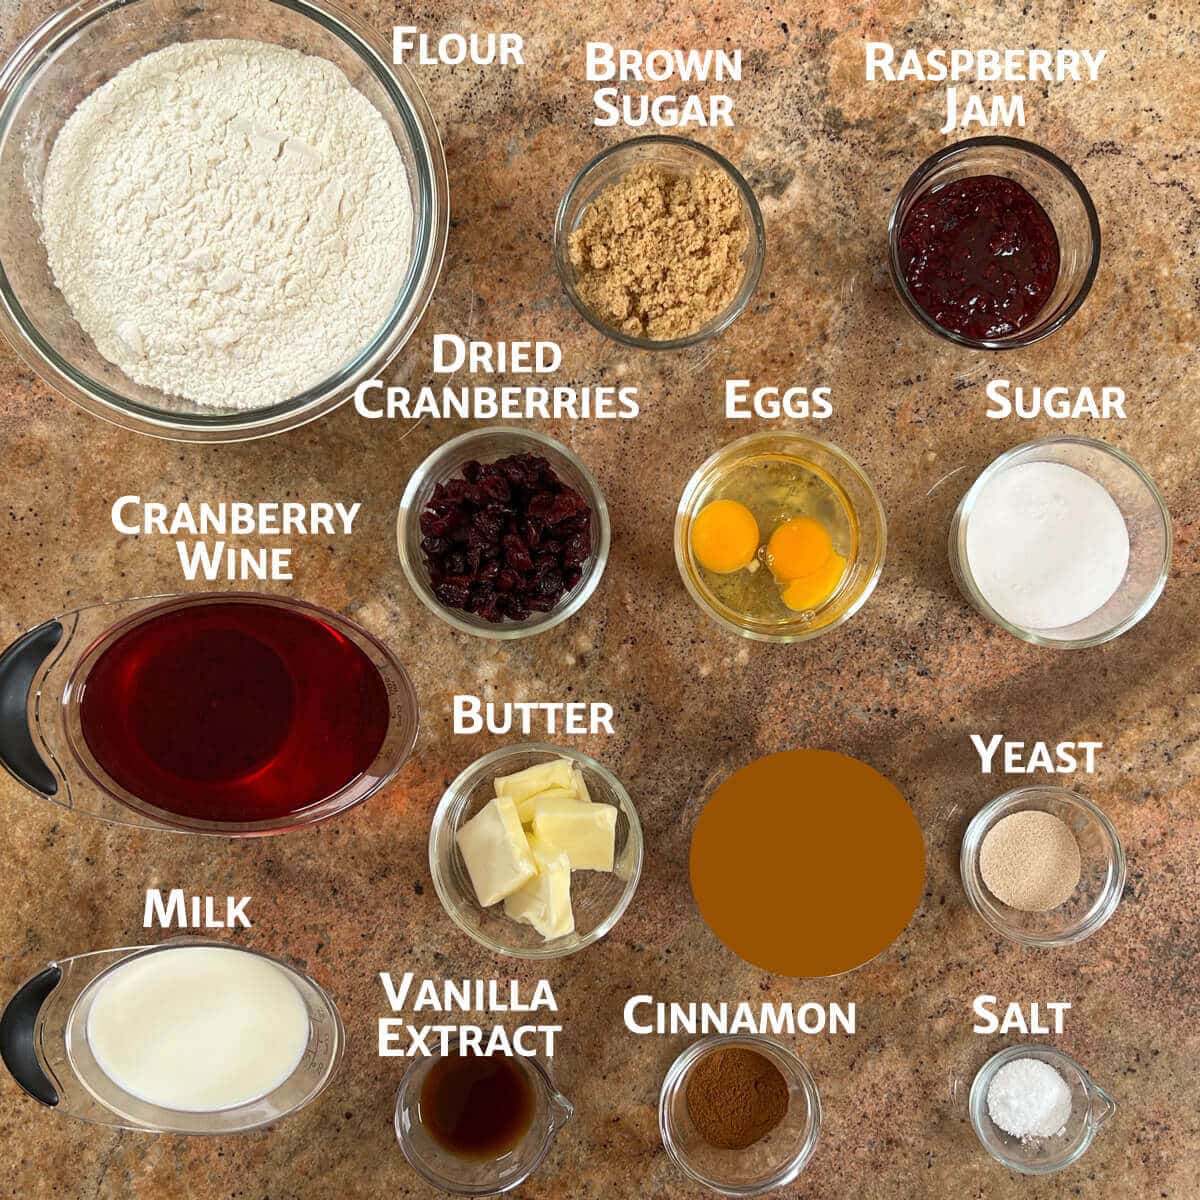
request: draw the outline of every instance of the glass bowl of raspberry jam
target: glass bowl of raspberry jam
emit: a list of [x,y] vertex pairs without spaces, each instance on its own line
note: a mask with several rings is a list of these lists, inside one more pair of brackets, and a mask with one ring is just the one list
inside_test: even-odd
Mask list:
[[[430,454],[414,471],[402,496],[397,521],[397,541],[402,570],[421,603],[458,631],[492,639],[511,640],[547,631],[578,612],[597,588],[607,563],[611,527],[603,493],[591,472],[569,448],[554,439],[531,430],[497,426],[481,428],[456,437]],[[508,482],[495,478],[497,467],[506,468],[515,458],[517,467],[538,464],[533,476]],[[573,506],[563,521],[552,506],[560,494],[569,498]],[[475,524],[484,518],[495,522],[476,539]],[[501,605],[480,604],[489,588]],[[477,496],[494,484],[498,494]],[[551,508],[546,513],[534,506],[535,499]],[[520,597],[520,604],[510,607],[507,597]],[[502,578],[516,571],[517,583]]]
[[1081,308],[1098,270],[1101,240],[1098,216],[1084,184],[1070,167],[1051,152],[1031,142],[1005,137],[984,137],[959,142],[934,153],[909,178],[892,209],[888,229],[890,275],[903,304],[920,324],[947,340],[972,349],[999,350],[1029,346],[1057,331]]

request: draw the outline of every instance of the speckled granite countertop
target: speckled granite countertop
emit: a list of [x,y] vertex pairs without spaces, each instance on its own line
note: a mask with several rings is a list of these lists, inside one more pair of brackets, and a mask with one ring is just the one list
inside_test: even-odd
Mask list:
[[[445,781],[495,742],[448,736],[453,692],[548,700],[570,694],[616,704],[617,736],[579,743],[622,775],[640,807],[649,847],[643,884],[628,915],[603,943],[548,970],[566,1026],[555,1072],[578,1111],[525,1197],[680,1197],[693,1194],[661,1149],[655,1120],[658,1085],[684,1039],[635,1038],[622,1029],[621,1004],[633,990],[668,998],[857,1000],[861,1027],[856,1038],[807,1038],[800,1046],[825,1099],[825,1132],[811,1166],[786,1196],[883,1200],[1200,1196],[1200,794],[1196,679],[1200,280],[1200,113],[1193,15],[1184,4],[866,3],[641,5],[425,5],[409,11],[367,0],[353,7],[385,34],[398,18],[431,31],[510,28],[525,35],[529,67],[517,72],[427,67],[418,72],[445,136],[454,212],[444,283],[395,377],[424,381],[432,331],[561,340],[565,382],[636,381],[644,396],[639,420],[555,427],[602,480],[613,516],[613,554],[603,586],[579,616],[545,636],[502,647],[453,635],[418,604],[402,580],[393,545],[394,510],[409,472],[453,427],[403,428],[361,420],[352,409],[271,441],[203,449],[158,442],[113,430],[53,395],[6,350],[0,351],[0,590],[4,641],[52,613],[95,599],[180,589],[173,545],[116,536],[107,511],[127,491],[163,499],[342,499],[366,506],[353,539],[299,546],[296,594],[348,613],[392,645],[414,676],[424,715],[419,748],[395,786],[346,818],[288,837],[232,844],[111,828],[51,807],[0,780],[0,984],[6,993],[51,957],[150,939],[139,924],[147,885],[254,896],[248,944],[287,955],[333,991],[349,1027],[350,1054],[336,1085],[317,1105],[268,1134],[213,1141],[121,1135],[60,1119],[0,1081],[1,1196],[214,1200],[315,1200],[429,1194],[402,1159],[391,1130],[391,1104],[403,1063],[375,1056],[375,1020],[386,1012],[377,970],[457,977],[510,972],[455,930],[438,905],[425,866],[428,823]],[[931,86],[863,84],[864,39],[920,45],[1104,46],[1110,52],[1099,84],[1026,89],[1030,136],[1066,156],[1084,178],[1101,214],[1106,244],[1098,282],[1082,314],[1050,341],[1001,359],[958,352],[924,335],[903,313],[884,272],[884,226],[896,189],[941,139],[941,93]],[[584,326],[562,298],[549,261],[552,212],[572,173],[613,134],[595,131],[581,45],[590,37],[640,46],[731,44],[746,51],[746,80],[735,87],[737,130],[710,139],[743,169],[762,201],[769,239],[766,271],[753,307],[715,347],[667,359],[624,353]],[[945,528],[966,480],[1003,448],[1064,424],[986,421],[982,385],[998,371],[1024,384],[1122,385],[1130,397],[1126,423],[1069,426],[1122,445],[1156,476],[1177,523],[1167,594],[1140,627],[1104,648],[1064,656],[1018,643],[982,623],[956,595],[945,557]],[[685,874],[690,825],[714,781],[760,754],[789,746],[827,746],[862,757],[890,776],[912,801],[928,838],[928,892],[911,926],[879,961],[834,982],[764,978],[719,947],[694,912]],[[892,543],[879,591],[849,627],[805,647],[746,645],[702,617],[679,584],[670,550],[674,503],[695,464],[736,433],[719,408],[725,376],[832,387],[836,413],[820,430],[863,462],[886,506]],[[1126,900],[1103,933],[1075,948],[1035,954],[993,938],[968,910],[956,872],[965,821],[1004,784],[980,776],[967,732],[1104,741],[1097,775],[1077,782],[1118,824],[1131,860]],[[1010,1175],[985,1155],[949,1092],[1002,1043],[971,1034],[970,1000],[977,994],[1073,1002],[1062,1044],[1116,1097],[1121,1111],[1078,1165],[1041,1182]],[[50,5],[2,0],[0,25],[7,50]]]

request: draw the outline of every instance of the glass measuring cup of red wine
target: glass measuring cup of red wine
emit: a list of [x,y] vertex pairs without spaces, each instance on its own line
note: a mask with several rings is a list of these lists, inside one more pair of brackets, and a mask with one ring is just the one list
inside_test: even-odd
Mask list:
[[116,823],[227,836],[249,836],[283,832],[326,819],[366,800],[394,776],[415,746],[418,716],[415,692],[403,667],[376,637],[336,613],[302,602],[253,593],[213,593],[140,598],[100,604],[60,615],[29,631],[0,654],[0,764],[29,790],[55,803]]

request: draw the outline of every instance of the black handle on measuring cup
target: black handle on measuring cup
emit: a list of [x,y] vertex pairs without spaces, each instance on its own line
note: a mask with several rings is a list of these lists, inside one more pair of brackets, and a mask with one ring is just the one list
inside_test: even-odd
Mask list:
[[58,788],[57,780],[36,751],[28,723],[27,712],[28,695],[38,670],[62,637],[63,627],[59,621],[51,620],[25,633],[0,654],[0,763],[22,784],[46,796],[56,795]]
[[59,965],[51,964],[24,984],[9,1001],[0,1019],[0,1056],[13,1077],[26,1093],[47,1106],[57,1106],[59,1099],[56,1090],[42,1069],[37,1057],[35,1036],[37,1017],[43,1005],[63,977]]

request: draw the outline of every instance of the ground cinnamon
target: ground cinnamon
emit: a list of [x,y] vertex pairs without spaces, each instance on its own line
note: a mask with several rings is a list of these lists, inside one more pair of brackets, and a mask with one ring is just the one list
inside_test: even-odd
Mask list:
[[723,1047],[704,1055],[688,1074],[686,1085],[686,1101],[689,1114],[700,1136],[712,1146],[723,1149],[745,1149],[765,1136],[783,1120],[788,1110],[789,1094],[787,1082],[776,1065],[759,1052],[739,1047]]

